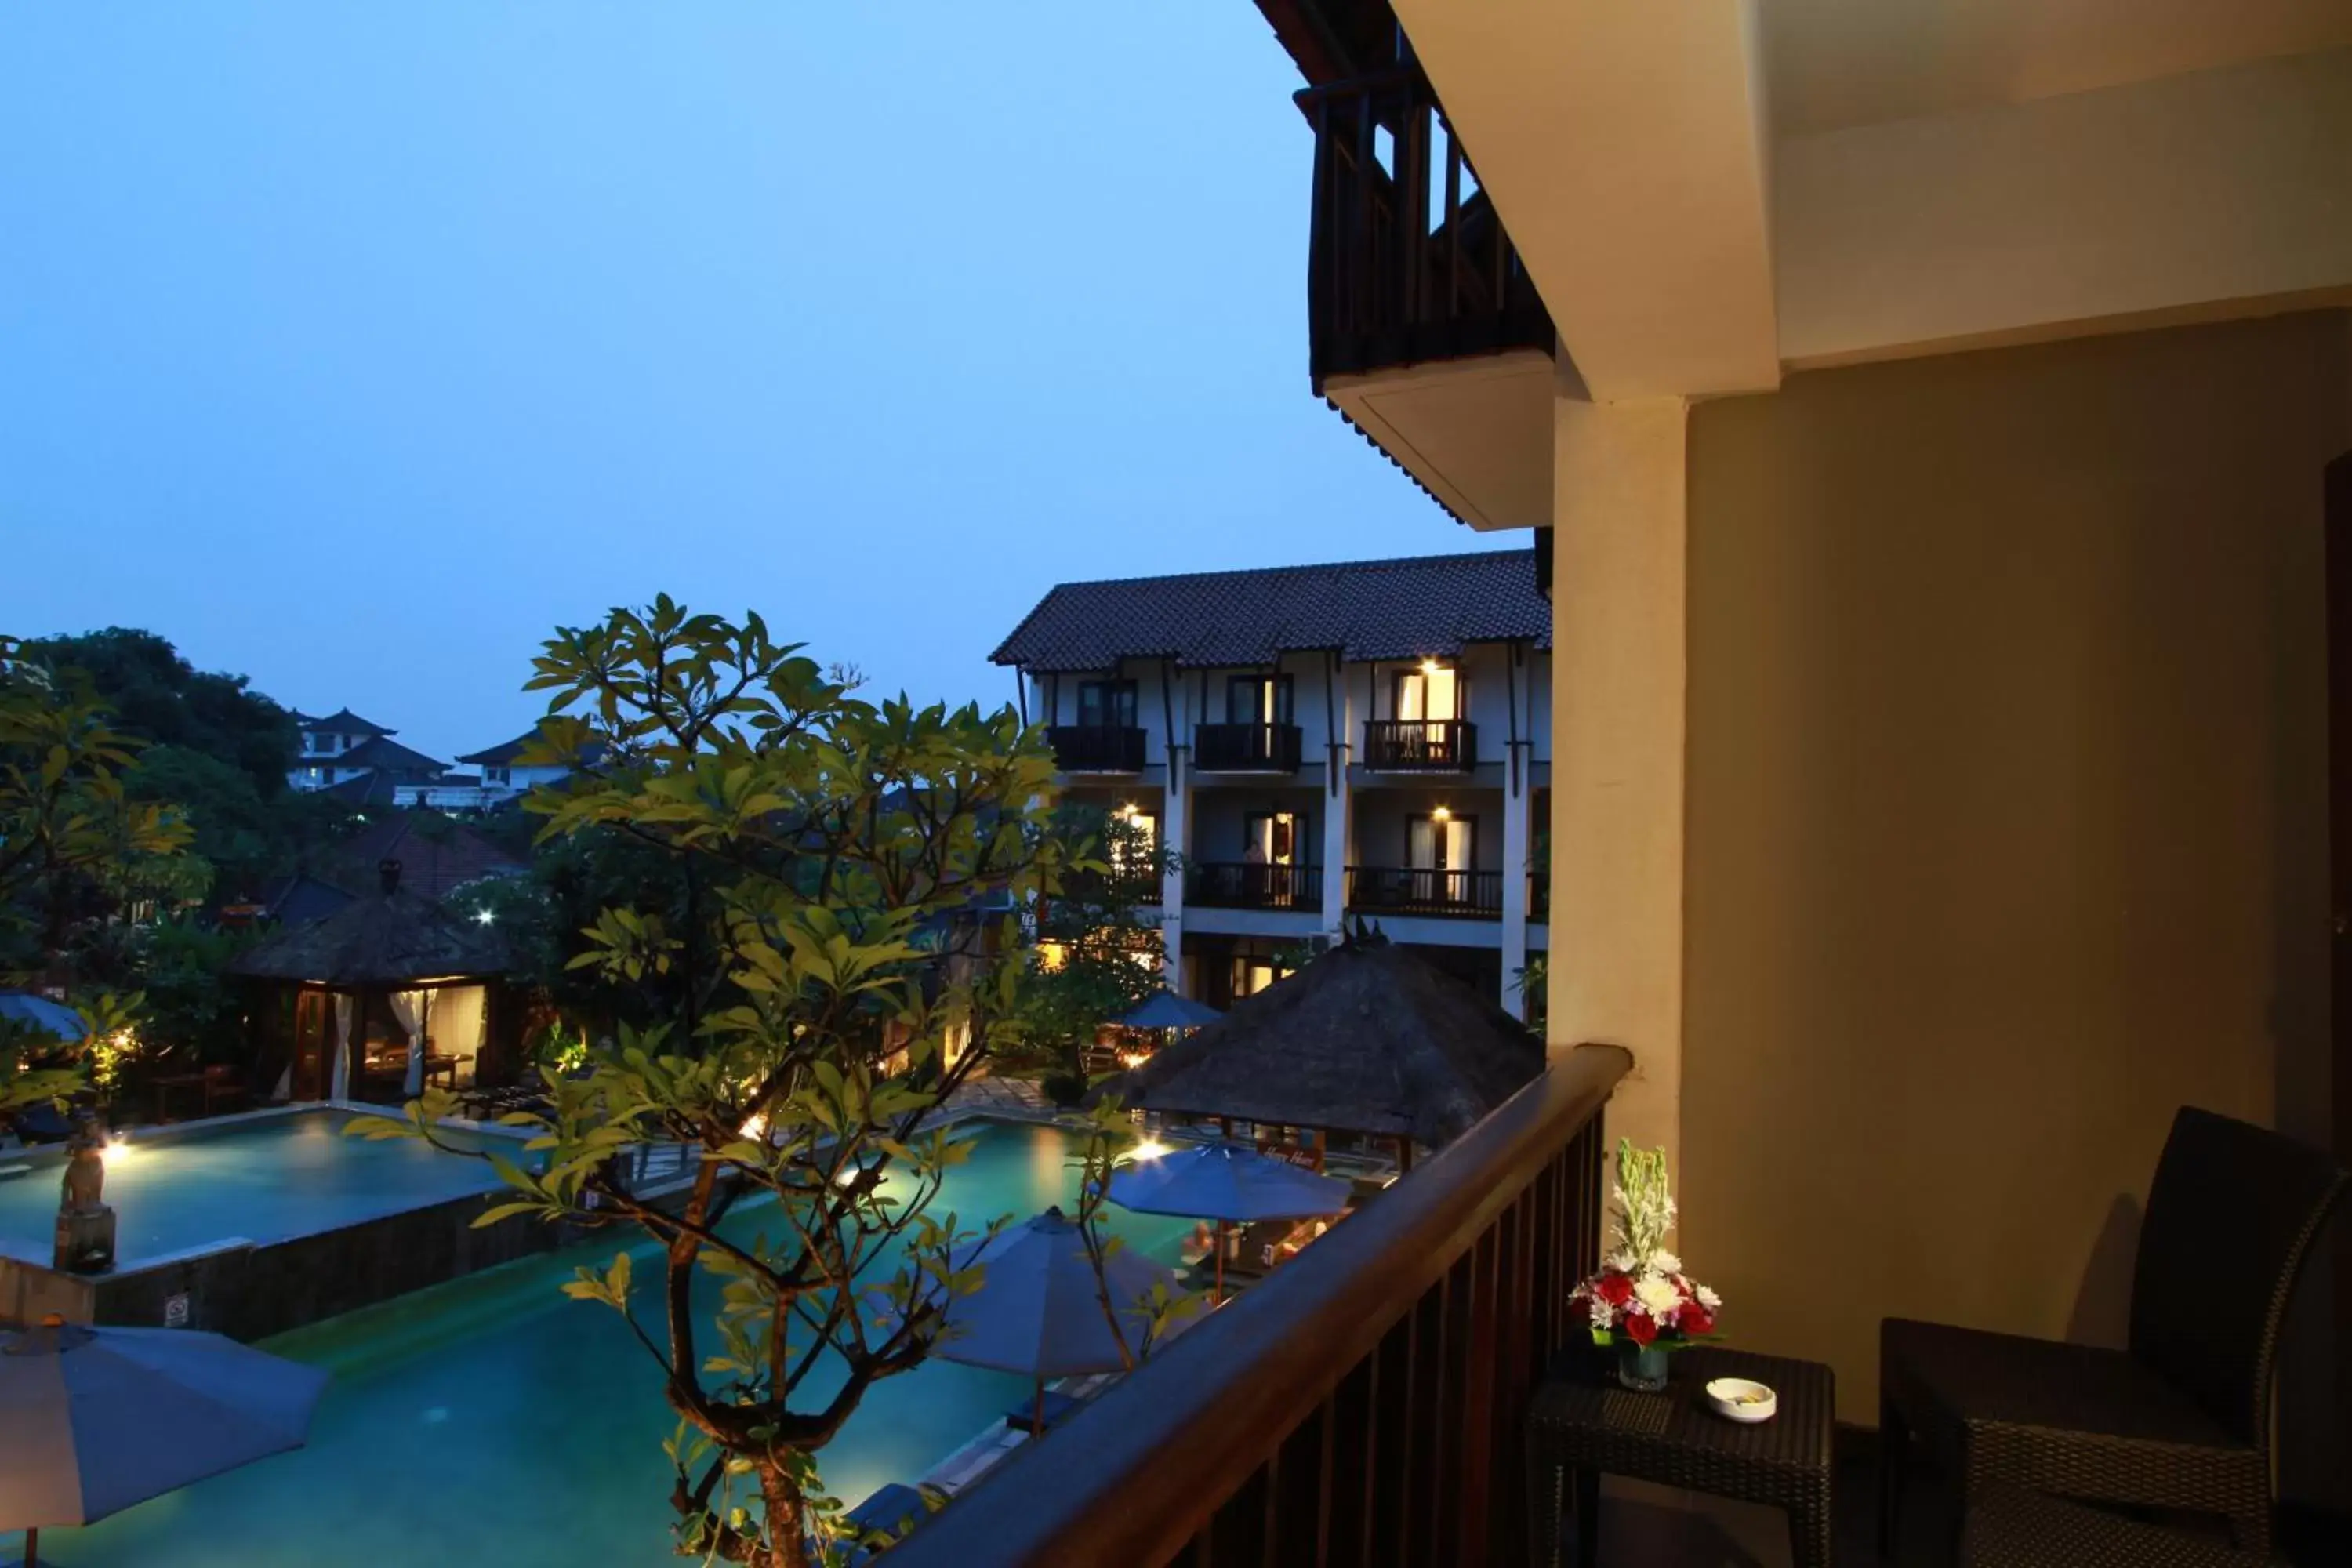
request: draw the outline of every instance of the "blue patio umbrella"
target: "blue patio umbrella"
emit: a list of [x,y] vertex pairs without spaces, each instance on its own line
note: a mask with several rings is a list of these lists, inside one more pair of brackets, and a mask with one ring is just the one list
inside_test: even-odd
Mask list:
[[275,1357],[207,1332],[68,1325],[52,1318],[38,1327],[0,1331],[0,1529],[26,1531],[25,1563],[37,1568],[39,1527],[89,1524],[147,1499],[305,1443],[313,1409],[329,1379],[325,1372]]
[[1217,1225],[1215,1291],[1222,1299],[1225,1225],[1231,1223],[1303,1218],[1342,1213],[1349,1205],[1353,1188],[1346,1181],[1312,1173],[1237,1143],[1216,1142],[1190,1145],[1154,1159],[1139,1159],[1113,1172],[1108,1194],[1110,1200],[1134,1211],[1213,1219]]
[[0,989],[0,1021],[36,1029],[69,1044],[83,1039],[88,1030],[79,1015],[71,1008],[33,992],[13,989]]
[[[1128,1363],[1101,1303],[1104,1287],[1121,1313],[1150,1298],[1156,1285],[1176,1286],[1174,1272],[1124,1247],[1108,1258],[1099,1282],[1076,1224],[1055,1207],[971,1248],[955,1267],[984,1266],[983,1282],[971,1294],[953,1298],[942,1315],[947,1330],[931,1352],[943,1359],[1030,1375],[1036,1384],[1036,1426],[1044,1427],[1044,1384],[1049,1378],[1123,1369]],[[1140,1325],[1121,1325],[1131,1347]]]
[[1162,990],[1116,1022],[1119,1026],[1139,1029],[1187,1029],[1202,1027],[1215,1021],[1223,1015],[1203,1004]]

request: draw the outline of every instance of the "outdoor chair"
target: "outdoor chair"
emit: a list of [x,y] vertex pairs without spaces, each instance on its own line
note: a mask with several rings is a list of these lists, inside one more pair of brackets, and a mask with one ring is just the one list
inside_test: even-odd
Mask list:
[[2240,1547],[2260,1554],[2270,1549],[2270,1404],[2281,1323],[2304,1257],[2348,1179],[2326,1153],[2242,1121],[2185,1107],[2172,1126],[2148,1198],[2133,1278],[2127,1350],[2108,1350],[1893,1318],[1881,1324],[1882,1552],[1892,1554],[1913,1442],[1917,1442],[1958,1489],[1963,1513],[1997,1485],[2128,1506],[2221,1515]]
[[2274,1568],[2274,1559],[2260,1553],[2239,1550],[2211,1540],[2119,1517],[2104,1511],[2021,1489],[1996,1489],[1969,1512],[1964,1529],[1960,1568]]

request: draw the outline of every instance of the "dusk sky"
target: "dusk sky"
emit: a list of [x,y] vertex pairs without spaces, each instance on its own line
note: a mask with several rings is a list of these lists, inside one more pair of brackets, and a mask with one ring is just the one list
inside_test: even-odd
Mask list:
[[667,590],[698,608],[762,611],[774,629],[919,696],[1008,700],[1013,685],[985,656],[1053,581],[1525,544],[1460,529],[1308,392],[1303,299],[1309,148],[1292,66],[1250,4],[822,5],[761,0],[659,5],[415,0],[370,6],[148,0],[11,8],[0,89],[0,629],[24,635],[132,625],[311,712],[349,705],[444,760],[520,731],[540,710],[519,688],[545,630]]

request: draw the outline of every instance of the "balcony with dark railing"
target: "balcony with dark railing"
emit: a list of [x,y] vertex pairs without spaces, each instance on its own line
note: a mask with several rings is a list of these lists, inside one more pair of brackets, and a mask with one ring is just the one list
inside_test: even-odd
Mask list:
[[1047,739],[1064,773],[1140,773],[1144,767],[1146,731],[1138,726],[1088,725],[1056,725],[1048,727]]
[[1586,1046],[1566,1055],[1494,1113],[1249,1290],[1172,1340],[1097,1398],[951,1502],[886,1556],[892,1568],[982,1563],[1162,1564],[1512,1563],[1529,1561],[1526,1419],[1532,1394],[1555,1357],[1586,1332],[1567,1292],[1597,1261],[1602,1231],[1603,1107],[1631,1062],[1618,1047]]
[[1297,724],[1225,723],[1201,723],[1193,728],[1193,765],[1203,772],[1249,772],[1296,773],[1301,763],[1301,731]]
[[1549,886],[1548,872],[1538,871],[1529,873],[1528,910],[1528,921],[1538,923],[1548,923]]
[[1476,763],[1476,726],[1468,721],[1367,721],[1365,727],[1365,765],[1372,770],[1452,773],[1469,772]]
[[1407,62],[1380,72],[1305,89],[1296,96],[1316,135],[1309,267],[1310,368],[1316,392],[1324,393],[1326,377],[1520,349],[1554,353],[1556,335],[1545,306],[1419,67]]
[[1353,867],[1347,869],[1347,908],[1351,911],[1488,920],[1500,918],[1504,874],[1498,870]]
[[1319,912],[1322,903],[1322,874],[1320,867],[1252,863],[1191,861],[1187,868],[1186,903],[1202,907]]

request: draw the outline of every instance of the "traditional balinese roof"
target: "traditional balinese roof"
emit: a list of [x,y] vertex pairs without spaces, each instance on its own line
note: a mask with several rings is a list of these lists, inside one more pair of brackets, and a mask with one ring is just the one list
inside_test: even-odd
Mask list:
[[444,763],[381,734],[373,736],[354,747],[321,761],[339,769],[363,768],[396,774],[436,777],[446,770]]
[[1408,948],[1376,936],[1346,941],[1316,958],[1300,972],[1236,1003],[1224,1016],[1159,1051],[1146,1063],[1099,1086],[1131,1106],[1167,1113],[1211,1116],[1383,1136],[1403,1136],[1433,1147],[1454,1139],[1543,1071],[1542,1043],[1484,994],[1433,967]]
[[403,888],[437,902],[460,887],[487,878],[519,875],[527,868],[522,861],[456,822],[429,811],[404,810],[373,818],[354,837],[335,847],[336,863],[354,868],[354,874],[336,878],[346,885],[363,886],[374,879],[375,868],[387,859],[401,863]]
[[1335,650],[1350,661],[1456,656],[1470,643],[1520,641],[1549,649],[1551,629],[1550,605],[1538,590],[1534,551],[1523,550],[1066,584],[1055,586],[992,656],[993,661],[1038,672],[1112,670],[1122,659],[1169,658],[1190,668],[1263,666],[1283,652]]
[[365,720],[345,708],[330,716],[315,719],[299,713],[295,715],[299,729],[303,731],[342,734],[360,734],[373,737],[388,736],[397,731]]
[[458,763],[481,766],[511,765],[526,748],[538,739],[538,729],[534,728],[513,739],[472,753],[461,754],[455,760]]
[[352,902],[352,893],[321,878],[305,873],[283,879],[268,887],[259,900],[268,920],[283,927],[306,926],[325,919]]
[[256,978],[318,984],[351,989],[394,986],[404,983],[434,978],[483,978],[503,973],[509,963],[506,950],[492,928],[449,914],[430,900],[399,886],[402,867],[393,860],[383,866],[379,888],[314,924],[281,931],[242,954],[230,965],[233,973]]

